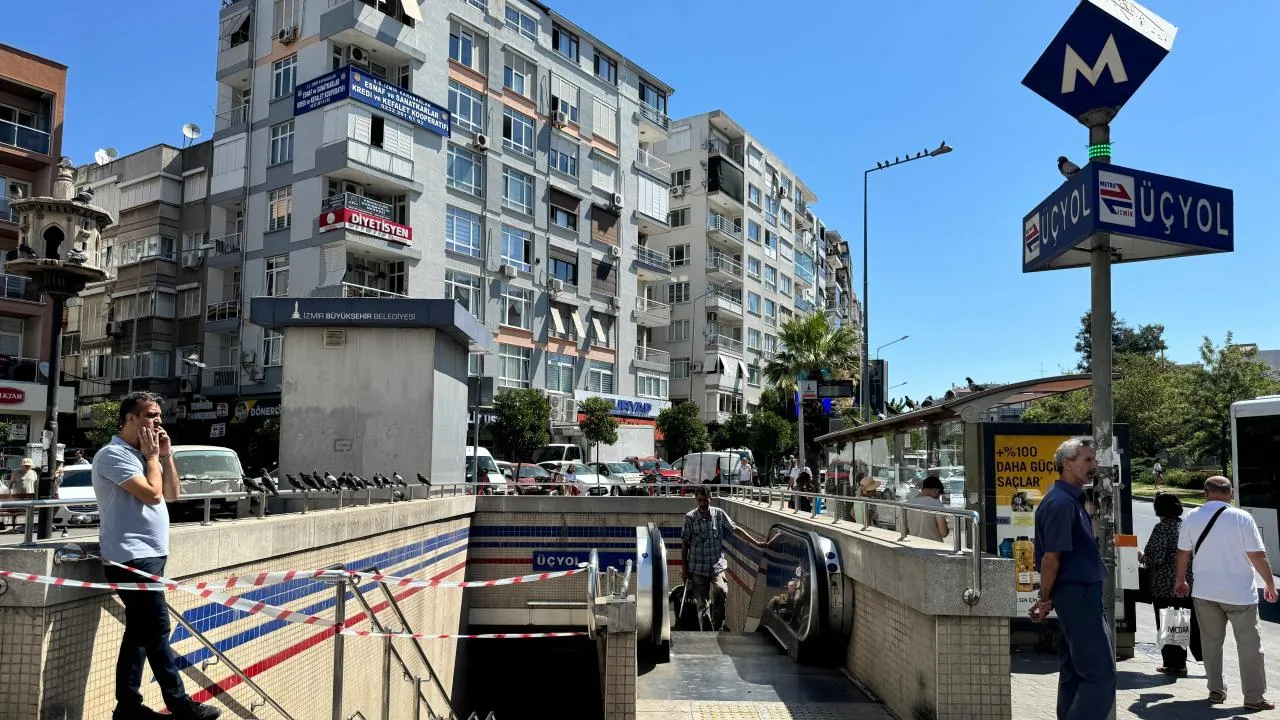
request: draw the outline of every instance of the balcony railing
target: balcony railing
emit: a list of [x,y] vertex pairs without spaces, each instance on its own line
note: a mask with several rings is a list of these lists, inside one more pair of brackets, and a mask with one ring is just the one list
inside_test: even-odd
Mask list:
[[239,255],[241,251],[240,235],[238,232],[213,239],[214,255],[225,255],[234,254]]
[[806,313],[810,313],[814,311],[815,307],[812,302],[802,297],[795,297],[795,306],[797,310]]
[[811,286],[815,284],[815,274],[814,270],[796,261],[793,266],[796,278]]
[[43,302],[43,295],[36,291],[29,278],[21,276],[6,274],[0,274],[0,299],[15,300],[30,302]]
[[714,252],[707,255],[706,260],[706,265],[707,269],[718,269],[736,277],[742,276],[742,268],[741,264],[728,255],[723,253]]
[[[47,384],[47,377],[48,367],[46,362],[38,358],[34,358],[4,355],[0,354],[0,381],[6,381]],[[71,385],[70,381],[64,381],[62,385]]]
[[225,320],[238,319],[240,316],[240,302],[237,300],[230,300],[217,303],[211,303],[207,305],[206,318],[206,322],[213,322]]
[[397,177],[411,180],[413,176],[413,160],[389,152],[385,150],[357,140],[348,138],[347,156],[349,160],[388,173]]
[[[0,194],[0,222],[7,222],[17,224],[20,219],[18,212],[12,208],[9,204],[8,198]],[[0,193],[5,192],[1,188]]]
[[708,219],[708,230],[722,233],[741,243],[743,239],[741,227],[737,225],[730,219],[717,213],[710,213]]
[[641,101],[639,105],[640,113],[645,119],[661,128],[664,131],[668,129],[670,121],[668,115],[660,110]]
[[235,365],[225,365],[205,368],[203,372],[202,383],[202,387],[206,388],[223,387],[231,387],[239,384],[239,378],[240,368]]
[[669,257],[665,254],[644,246],[635,245],[635,255],[637,261],[660,270],[666,274],[670,274],[672,267]]
[[376,288],[345,282],[337,285],[323,286],[317,288],[311,293],[311,297],[347,298],[403,298],[407,295]]
[[723,335],[717,335],[708,339],[706,343],[706,350],[713,350],[722,349],[738,353],[743,353],[743,342]]
[[342,209],[351,209],[375,215],[390,221],[395,221],[394,208],[392,204],[355,193],[345,192],[326,197],[322,202],[321,212]]
[[639,164],[653,172],[664,176],[669,174],[671,169],[670,164],[643,149],[638,149],[636,159]]
[[800,195],[796,195],[794,199],[795,214],[798,217],[804,216],[807,211],[807,204]]
[[669,305],[661,302],[642,297],[637,297],[636,302],[636,309],[640,312],[662,315],[664,314],[669,315],[671,309]]
[[709,151],[730,159],[740,166],[744,165],[743,147],[739,144],[729,144],[718,138],[712,138],[708,143],[708,149]]
[[250,107],[247,102],[218,114],[215,118],[215,131],[223,131],[247,123],[249,118],[249,111]]
[[636,359],[640,361],[664,366],[669,368],[671,355],[668,351],[660,350],[648,347],[641,346],[637,346],[636,351]]
[[0,145],[7,145],[21,149],[48,155],[50,150],[50,137],[49,133],[8,121],[0,121]]

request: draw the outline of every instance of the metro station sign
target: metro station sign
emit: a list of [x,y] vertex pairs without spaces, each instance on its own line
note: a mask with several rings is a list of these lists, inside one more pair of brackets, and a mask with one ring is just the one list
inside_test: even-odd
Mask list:
[[409,226],[403,225],[365,211],[347,207],[324,211],[319,218],[319,232],[337,230],[349,230],[405,245],[412,244],[412,230]]

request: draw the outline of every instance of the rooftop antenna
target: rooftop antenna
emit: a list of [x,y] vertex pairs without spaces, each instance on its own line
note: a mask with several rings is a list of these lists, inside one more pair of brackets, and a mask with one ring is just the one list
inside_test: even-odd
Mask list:
[[94,155],[95,162],[100,166],[108,165],[118,157],[119,153],[117,149],[112,147],[108,147],[97,150]]
[[191,142],[197,139],[201,136],[202,132],[199,126],[194,123],[185,123],[182,129],[183,134],[186,139],[184,144],[184,148],[190,146]]

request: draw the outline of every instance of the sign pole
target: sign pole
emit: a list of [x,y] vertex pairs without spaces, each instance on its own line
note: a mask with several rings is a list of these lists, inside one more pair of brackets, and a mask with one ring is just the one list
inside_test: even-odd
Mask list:
[[797,414],[798,422],[797,426],[798,434],[798,449],[799,467],[803,470],[806,466],[804,431],[805,427],[804,410],[804,382],[807,378],[807,374],[803,374],[798,378],[796,399],[797,405]]
[[[1116,505],[1114,501],[1118,478],[1118,460],[1114,451],[1113,412],[1112,279],[1111,273],[1112,259],[1109,233],[1100,233],[1095,236],[1091,253],[1091,324],[1092,426],[1098,470],[1095,479],[1095,490],[1097,501],[1095,531],[1105,570],[1102,594],[1104,620],[1110,642],[1113,671],[1116,663],[1115,571],[1116,565]],[[1104,121],[1089,127],[1091,163],[1110,164],[1110,125]],[[1114,698],[1107,720],[1114,720],[1116,713]]]

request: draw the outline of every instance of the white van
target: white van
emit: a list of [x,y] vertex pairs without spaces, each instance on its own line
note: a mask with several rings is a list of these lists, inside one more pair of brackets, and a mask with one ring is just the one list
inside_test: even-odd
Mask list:
[[673,468],[679,470],[684,481],[691,484],[710,484],[715,476],[718,465],[721,477],[721,484],[740,484],[740,468],[741,456],[734,452],[702,452],[688,454],[672,464]]
[[[485,494],[508,494],[508,483],[489,451],[485,447],[476,448],[470,445],[466,450],[465,462],[467,482],[486,482],[490,485],[482,490],[478,487],[475,492]],[[479,480],[475,480],[475,464],[477,460],[482,474]],[[514,483],[510,491],[514,493]]]

